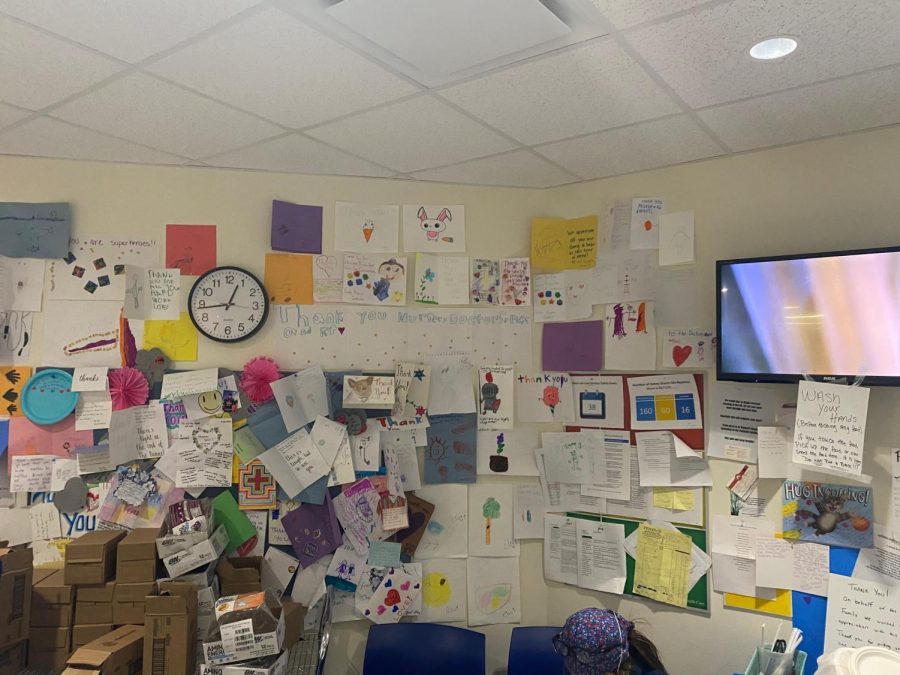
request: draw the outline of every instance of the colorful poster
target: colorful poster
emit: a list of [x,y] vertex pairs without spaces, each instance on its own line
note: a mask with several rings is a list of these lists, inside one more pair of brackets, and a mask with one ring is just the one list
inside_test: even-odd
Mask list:
[[450,483],[474,483],[476,479],[476,434],[477,426],[475,414],[450,414],[448,415],[434,415],[429,418],[430,425],[427,430],[427,444],[424,454],[424,480],[425,484]]
[[199,276],[215,267],[217,263],[216,234],[216,225],[192,225],[166,224],[166,267],[180,270],[181,276]]
[[270,303],[278,305],[308,305],[313,304],[313,261],[312,256],[270,253],[265,255],[265,268],[264,285],[269,297]]
[[273,200],[272,206],[271,229],[271,237],[270,241],[272,250],[294,253],[305,253],[320,254],[322,250],[322,232],[323,210],[322,206],[300,205],[282,201]]
[[53,259],[49,265],[49,286],[47,290],[47,299],[68,300],[122,300],[125,292],[125,265],[143,267],[157,267],[159,263],[158,242],[154,239],[127,236],[113,237],[92,234],[72,237],[69,242],[69,252],[61,259]]
[[604,362],[605,368],[613,370],[655,370],[657,348],[654,312],[654,305],[651,301],[639,303],[614,303],[606,306],[606,325],[604,339],[605,358]]
[[463,205],[426,205],[415,204],[403,206],[403,224],[404,252],[444,253],[465,251],[465,210]]
[[406,281],[408,269],[406,257],[399,258],[348,254],[344,256],[343,275],[343,292],[342,299],[343,303],[374,305],[388,305],[401,306],[406,304]]
[[337,201],[335,205],[335,250],[341,251],[365,253],[369,252],[380,253],[399,251],[399,206],[387,204],[369,204]]
[[635,431],[685,429],[703,429],[702,414],[696,381],[692,374],[683,375],[655,375],[643,377],[630,377],[627,383],[629,395],[631,417],[628,428]]
[[786,480],[782,486],[783,508],[783,536],[787,539],[796,539],[834,546],[853,548],[871,548],[874,543],[872,488],[844,485]]
[[593,267],[596,260],[598,219],[596,215],[567,220],[562,218],[535,218],[532,222],[531,247],[531,260],[535,268],[545,270],[589,269]]

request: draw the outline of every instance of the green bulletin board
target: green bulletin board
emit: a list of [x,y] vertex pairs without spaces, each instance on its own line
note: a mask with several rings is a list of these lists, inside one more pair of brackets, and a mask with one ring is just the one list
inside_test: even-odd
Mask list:
[[[698,611],[709,611],[709,571],[699,579],[688,595],[687,608]],[[619,524],[623,525],[626,538],[632,534],[643,521],[609,517],[580,513],[568,512],[567,517]],[[707,533],[704,529],[681,526],[675,526],[678,531],[690,537],[695,545],[703,551],[707,553]],[[633,593],[633,587],[635,568],[635,560],[630,556],[626,554],[626,569],[627,575],[624,594],[652,601],[651,599]]]

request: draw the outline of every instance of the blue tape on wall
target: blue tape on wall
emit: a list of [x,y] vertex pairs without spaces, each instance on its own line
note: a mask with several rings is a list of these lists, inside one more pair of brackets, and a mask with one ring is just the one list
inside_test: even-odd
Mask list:
[[[824,650],[824,641],[827,598],[811,595],[794,591],[792,597],[793,626],[803,631],[803,640],[800,649],[808,655],[803,675],[811,675],[817,670],[817,662]],[[830,573],[847,576],[851,575],[859,553],[858,549],[851,549],[830,547]]]

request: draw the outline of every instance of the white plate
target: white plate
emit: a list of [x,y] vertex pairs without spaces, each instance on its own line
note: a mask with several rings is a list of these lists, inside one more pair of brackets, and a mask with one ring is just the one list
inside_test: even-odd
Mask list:
[[851,672],[857,675],[883,675],[900,672],[900,654],[881,647],[867,646],[859,649],[850,660]]

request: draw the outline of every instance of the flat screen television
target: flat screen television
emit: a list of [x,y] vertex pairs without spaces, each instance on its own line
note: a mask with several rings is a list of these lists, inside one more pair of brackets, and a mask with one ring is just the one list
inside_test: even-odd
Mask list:
[[827,379],[863,377],[867,385],[900,385],[900,247],[890,248],[735,260],[717,261],[717,328],[718,332],[717,375],[719,380],[765,382],[797,382],[806,375]]

